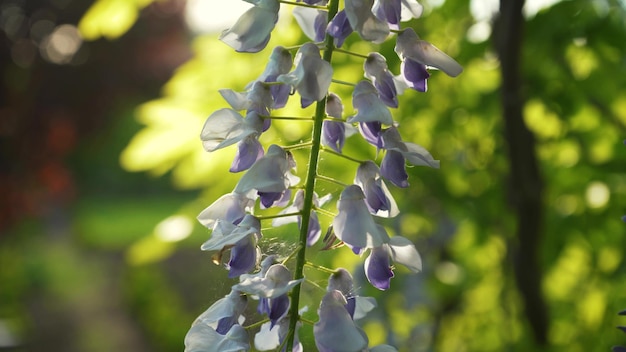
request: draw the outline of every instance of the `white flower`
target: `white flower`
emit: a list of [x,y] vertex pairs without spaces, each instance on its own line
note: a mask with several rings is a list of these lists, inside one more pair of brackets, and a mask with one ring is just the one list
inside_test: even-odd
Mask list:
[[424,65],[437,68],[444,72],[451,77],[457,77],[464,69],[452,58],[427,41],[420,39],[412,28],[407,28],[398,34],[395,50],[398,55],[401,59],[408,58]]
[[234,285],[232,289],[265,298],[275,298],[288,292],[296,285],[303,281],[303,279],[295,280],[291,280],[292,275],[288,269],[283,264],[273,264],[267,271],[264,277],[248,277],[238,284]]
[[365,195],[365,203],[372,214],[381,217],[395,217],[399,212],[397,205],[391,193],[388,189],[381,176],[379,167],[373,161],[366,161],[358,167],[355,178],[354,183],[360,186]]
[[246,115],[246,118],[242,117],[239,113],[231,109],[225,108],[216,111],[207,118],[201,133],[201,138],[204,149],[210,152],[212,152],[239,142],[250,136],[257,138],[262,133],[263,121],[257,113],[253,111]]
[[221,34],[220,39],[238,52],[257,52],[263,49],[267,44],[270,38],[271,33],[278,19],[278,12],[280,8],[280,3],[276,0],[261,0],[253,1],[245,0],[255,4],[255,6],[246,11],[237,21],[234,26],[226,30]]
[[254,205],[254,200],[249,198],[244,195],[235,193],[229,193],[222,196],[200,213],[197,218],[200,223],[208,228],[212,229],[218,220],[222,220],[232,223],[238,222],[245,217],[247,211],[251,211]]
[[406,161],[415,166],[427,166],[438,169],[440,166],[440,161],[434,159],[430,153],[426,149],[419,145],[412,143],[402,141],[401,137],[396,127],[392,126],[384,131],[382,134],[383,145],[383,149],[390,151],[396,151],[402,154]]
[[381,246],[384,239],[384,235],[373,219],[365,203],[365,196],[359,185],[349,185],[341,194],[340,198],[337,203],[338,214],[333,221],[333,228],[335,236],[351,247],[355,253],[360,253],[366,248],[371,248]]
[[240,179],[233,192],[239,194],[244,195],[248,194],[252,191],[272,193],[283,192],[290,186],[297,184],[300,181],[298,177],[290,173],[290,169],[295,167],[292,157],[280,147],[276,145],[271,145],[268,150],[265,156],[256,161],[244,175]]
[[325,97],[331,82],[333,73],[332,66],[321,58],[319,48],[313,43],[309,43],[304,44],[297,52],[294,62],[296,68],[288,74],[280,75],[277,81],[286,83],[294,87],[305,101],[319,101]]
[[351,27],[357,32],[358,32],[362,39],[376,43],[381,43],[386,39],[390,32],[388,24],[375,17],[372,12],[373,2],[375,0],[345,0],[345,12]]
[[379,122],[388,125],[393,125],[393,119],[389,109],[379,96],[376,88],[368,80],[361,80],[355,87],[352,96],[353,97],[352,101],[353,107],[357,110],[357,114],[347,119],[347,123],[364,122]]
[[315,342],[319,350],[326,351],[360,352],[367,348],[368,343],[368,339],[363,330],[356,325],[345,307],[347,303],[346,299],[340,291],[336,290],[331,290],[326,293],[322,299],[318,312],[319,320],[313,327]]
[[185,347],[184,352],[236,352],[247,351],[250,349],[248,335],[245,329],[239,325],[235,325],[224,335],[217,333],[214,329],[207,325],[200,323],[192,326],[185,337],[184,343]]

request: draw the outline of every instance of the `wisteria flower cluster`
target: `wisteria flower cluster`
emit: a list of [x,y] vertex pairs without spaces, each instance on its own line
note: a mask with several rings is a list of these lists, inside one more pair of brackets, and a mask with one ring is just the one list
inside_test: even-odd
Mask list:
[[[254,53],[265,49],[278,19],[281,6],[293,6],[292,14],[310,41],[292,49],[275,46],[262,74],[240,93],[227,88],[219,91],[230,107],[215,111],[208,117],[201,133],[202,146],[210,153],[237,144],[237,151],[229,172],[242,174],[232,192],[223,195],[199,214],[198,221],[212,232],[200,249],[212,252],[213,263],[226,267],[229,278],[239,278],[230,293],[212,305],[195,320],[185,339],[185,352],[249,351],[253,340],[256,350],[303,351],[297,329],[312,328],[317,350],[325,352],[354,351],[397,351],[390,345],[370,346],[368,337],[356,322],[377,306],[374,298],[358,296],[349,270],[326,268],[307,260],[306,250],[317,245],[319,250],[333,250],[346,245],[355,255],[366,256],[363,263],[367,280],[378,290],[388,290],[394,275],[394,264],[401,264],[414,273],[421,271],[421,258],[414,244],[400,235],[392,236],[376,219],[396,217],[400,211],[387,184],[400,188],[409,187],[407,165],[439,168],[439,162],[422,146],[403,140],[392,110],[399,106],[398,96],[409,89],[425,93],[430,70],[437,69],[453,77],[463,72],[459,64],[432,44],[419,38],[411,27],[402,28],[402,22],[422,16],[422,6],[415,0],[345,0],[340,10],[338,0],[304,0],[295,2],[279,0],[244,0],[254,4],[220,39],[238,52]],[[265,148],[258,139],[271,127],[272,120],[281,119],[280,110],[296,95],[302,108],[315,104],[315,117],[290,118],[293,122],[314,121],[310,140],[295,146],[271,144]],[[305,265],[330,275],[317,311],[317,322],[301,318],[300,287],[308,283],[303,273]],[[293,253],[282,257],[277,253],[262,253],[258,244],[266,232],[289,223],[298,223],[297,247]],[[400,73],[394,76],[381,53],[352,53],[341,48],[352,33],[373,44],[395,39],[395,51],[401,61]],[[319,172],[318,165],[322,153],[332,154],[356,163],[353,184],[345,184]],[[352,83],[334,80],[332,58],[335,52],[363,59],[363,80]],[[344,153],[345,140],[352,135],[360,136],[372,146],[381,160],[358,160]],[[333,209],[324,208],[331,195],[319,196],[316,192],[316,181],[321,179],[338,184],[342,189]],[[342,97],[329,90],[332,82],[352,86],[351,103],[355,114],[345,117]],[[309,150],[307,170],[298,177],[295,159],[290,151],[296,148]],[[256,301],[256,311],[267,319],[246,325],[244,314],[249,301]],[[323,230],[318,215],[333,217],[328,228]],[[281,208],[266,215],[262,212],[272,208]]]

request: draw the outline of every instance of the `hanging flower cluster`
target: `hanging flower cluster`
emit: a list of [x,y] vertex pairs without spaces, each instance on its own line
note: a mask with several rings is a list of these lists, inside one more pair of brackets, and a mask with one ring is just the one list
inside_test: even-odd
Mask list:
[[[210,230],[211,236],[200,248],[212,252],[213,263],[226,267],[229,277],[239,279],[228,295],[216,302],[197,318],[185,338],[185,352],[249,351],[253,340],[257,350],[303,351],[298,336],[298,328],[312,328],[317,349],[324,352],[353,351],[397,351],[392,345],[369,346],[369,338],[356,322],[377,306],[374,298],[358,296],[350,273],[344,268],[330,269],[306,261],[306,249],[317,245],[325,232],[321,250],[329,250],[346,246],[356,255],[365,257],[363,264],[366,278],[376,289],[387,290],[394,275],[394,264],[401,264],[414,273],[421,271],[421,258],[413,243],[400,235],[391,236],[376,219],[396,217],[401,212],[387,184],[400,188],[409,187],[406,164],[439,168],[439,162],[423,147],[403,140],[391,110],[399,106],[398,96],[410,89],[425,93],[430,70],[437,69],[454,78],[463,71],[456,61],[428,42],[420,39],[412,28],[401,28],[402,22],[422,16],[422,6],[415,0],[344,0],[344,8],[339,9],[339,0],[304,0],[296,2],[277,0],[246,0],[254,5],[229,29],[223,32],[220,39],[238,52],[258,52],[266,47],[278,18],[281,5],[294,5],[293,15],[305,34],[311,41],[298,46],[294,56],[289,49],[279,46],[274,48],[264,71],[240,93],[227,88],[219,91],[230,107],[215,111],[208,117],[201,133],[202,144],[209,153],[237,144],[237,152],[229,171],[242,174],[232,192],[223,195],[199,214],[198,221]],[[296,164],[288,146],[270,145],[266,150],[259,141],[260,136],[271,127],[271,119],[280,118],[280,110],[297,92],[301,108],[317,103],[311,140],[296,147],[310,147],[310,153],[304,183],[296,174]],[[333,79],[332,55],[335,50],[363,59],[363,80],[354,83],[334,82],[353,86],[351,104],[356,114],[345,116],[342,98],[329,90]],[[320,301],[316,323],[301,319],[300,286],[306,284],[303,274],[304,265],[330,274],[327,287]],[[258,245],[263,236],[262,231],[296,222],[299,228],[298,245],[293,253],[283,258],[276,253],[262,253]],[[377,52],[365,54],[350,53],[340,48],[352,33],[373,44],[395,39],[395,51],[401,61],[400,73],[394,76],[387,64],[387,58]],[[320,175],[317,168],[321,153],[333,154],[356,162],[353,184],[347,185],[333,179],[331,175]],[[374,147],[379,160],[358,161],[343,152],[346,139],[353,135],[360,136]],[[334,211],[323,208],[331,196],[318,197],[315,181],[320,178],[340,184],[342,188]],[[244,312],[250,300],[257,301],[257,313],[267,316],[266,320],[245,326]],[[330,228],[323,229],[318,216],[332,216]],[[281,208],[270,215],[254,214],[271,208]],[[229,260],[222,259],[229,252]]]

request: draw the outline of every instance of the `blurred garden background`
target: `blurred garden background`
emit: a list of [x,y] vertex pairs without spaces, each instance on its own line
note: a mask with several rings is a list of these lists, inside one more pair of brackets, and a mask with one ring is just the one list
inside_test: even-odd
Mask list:
[[[234,284],[200,247],[209,234],[194,218],[201,210],[232,189],[238,177],[225,177],[235,150],[205,153],[198,136],[208,114],[227,105],[216,90],[229,87],[239,92],[262,71],[273,45],[295,45],[306,40],[292,17],[282,15],[268,48],[257,54],[238,54],[216,39],[247,7],[241,0],[28,0],[3,0],[0,9],[0,351],[182,351],[184,336],[195,318]],[[441,164],[441,169],[410,168],[409,190],[391,189],[403,212],[387,225],[414,242],[423,259],[425,271],[415,276],[399,268],[390,290],[382,294],[365,282],[360,259],[345,248],[330,252],[308,251],[316,261],[351,269],[360,285],[359,294],[377,297],[379,309],[362,323],[373,344],[388,342],[403,351],[610,351],[611,346],[626,345],[626,336],[615,327],[626,324],[626,317],[616,314],[626,308],[625,223],[620,219],[626,212],[626,73],[626,2],[619,0],[527,1],[521,13],[513,7],[521,1],[473,0],[422,0],[425,16],[409,23],[421,37],[447,52],[465,67],[462,75],[454,79],[434,71],[426,93],[405,92],[393,117],[401,123],[403,139],[425,146]],[[274,124],[262,140],[290,144],[307,139],[308,125]],[[266,231],[260,247],[287,253],[295,241],[295,227]],[[346,56],[335,56],[336,72],[342,80],[356,82],[362,78],[362,61]],[[379,48],[396,74],[399,64],[391,39]],[[321,166],[352,183],[352,175],[341,175],[342,161],[329,158]],[[354,34],[345,42],[348,49],[362,53],[373,51]],[[314,321],[320,292],[304,290],[311,317]],[[373,150],[349,138],[346,149],[371,158]],[[338,85],[330,88],[343,97],[349,114],[349,90]],[[317,191],[333,194],[332,208],[340,190],[331,187]],[[301,329],[303,341],[310,341],[311,329]],[[289,105],[284,115],[298,110]]]

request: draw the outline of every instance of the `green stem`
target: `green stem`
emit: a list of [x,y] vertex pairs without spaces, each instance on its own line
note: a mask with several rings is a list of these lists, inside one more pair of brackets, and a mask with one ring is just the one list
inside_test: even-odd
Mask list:
[[356,53],[342,49],[339,48],[335,48],[334,51],[343,53],[349,55],[365,59],[369,58],[368,57],[367,55],[363,55],[363,54]]
[[300,317],[300,321],[301,321],[306,324],[313,326],[316,323],[312,321],[304,318],[302,317]]
[[353,83],[340,80],[332,79],[332,82],[338,84],[350,86],[355,86],[357,85]]
[[305,264],[307,266],[318,270],[325,273],[332,274],[334,274],[338,271],[318,265],[308,261],[306,261]]
[[344,183],[340,181],[330,177],[323,175],[319,175],[319,173],[316,177],[320,180],[322,180],[339,185],[345,188],[348,186]]
[[268,319],[264,319],[262,320],[244,327],[244,329],[249,330],[249,329],[253,329],[262,325],[265,323],[271,321]]
[[287,146],[285,146],[282,148],[286,151],[299,149],[311,147],[312,143],[310,142],[305,142],[301,143]]
[[336,214],[332,212],[322,208],[316,207],[315,206],[315,211],[319,213],[330,217],[333,218],[337,215]]
[[255,216],[260,220],[264,220],[278,218],[286,217],[295,216],[301,215],[301,212],[294,212],[290,213],[280,214],[269,215],[259,216]]
[[354,158],[344,154],[340,153],[337,152],[332,149],[323,147],[322,150],[327,153],[335,155],[346,159],[360,164],[364,163],[364,161]]
[[283,0],[278,0],[279,3],[281,3],[289,5],[305,7],[318,9],[322,10],[326,10],[328,8],[324,6],[310,5],[305,3],[299,2],[295,2]]
[[314,120],[310,117],[304,117],[284,116],[272,116],[260,115],[260,117],[264,119],[277,120],[291,120],[308,121],[312,121]]
[[[325,117],[326,98],[316,103],[316,107],[312,135],[312,145],[310,154],[306,179],[305,184],[304,205],[302,211],[299,241],[300,249],[297,254],[294,272],[294,279],[298,280],[304,277],[303,273],[306,260],[306,249],[307,237],[311,211],[313,208],[313,197],[317,172],[317,168],[321,146],[322,125]],[[291,294],[291,304],[289,314],[290,319],[289,326],[289,336],[287,340],[286,351],[292,352],[297,325],[299,318],[299,309],[300,293],[302,284],[295,286]],[[334,38],[326,33],[325,42],[325,48],[323,56],[323,60],[331,63],[334,46]],[[332,20],[338,11],[339,0],[330,0],[328,7],[328,23]]]

